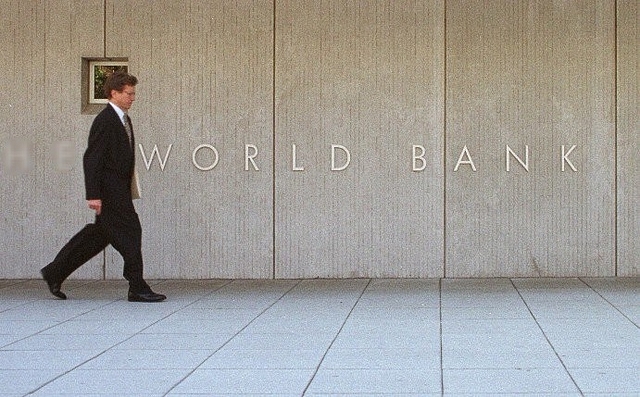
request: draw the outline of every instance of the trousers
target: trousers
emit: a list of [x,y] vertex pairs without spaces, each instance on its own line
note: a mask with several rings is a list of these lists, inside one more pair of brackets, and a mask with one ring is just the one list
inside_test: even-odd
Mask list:
[[53,261],[43,269],[54,280],[61,282],[67,278],[76,270],[111,244],[115,250],[119,252],[124,261],[123,276],[129,283],[130,290],[135,293],[147,292],[150,288],[143,278],[143,263],[141,250],[142,230],[138,215],[135,211],[127,211],[114,216],[108,213],[96,216],[95,222],[86,225],[63,246]]

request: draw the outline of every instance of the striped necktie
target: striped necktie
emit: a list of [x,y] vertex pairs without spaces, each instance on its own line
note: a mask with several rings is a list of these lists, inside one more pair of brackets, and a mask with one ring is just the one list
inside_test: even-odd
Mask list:
[[132,130],[129,118],[127,114],[125,113],[123,116],[123,120],[125,129],[131,146],[132,143]]

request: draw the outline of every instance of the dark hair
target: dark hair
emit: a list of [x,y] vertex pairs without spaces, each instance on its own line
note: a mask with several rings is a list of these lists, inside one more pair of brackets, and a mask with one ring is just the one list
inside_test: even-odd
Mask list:
[[132,86],[136,85],[138,81],[136,77],[120,70],[109,75],[106,79],[104,85],[104,93],[107,98],[111,98],[111,91],[114,90],[121,92],[126,85]]

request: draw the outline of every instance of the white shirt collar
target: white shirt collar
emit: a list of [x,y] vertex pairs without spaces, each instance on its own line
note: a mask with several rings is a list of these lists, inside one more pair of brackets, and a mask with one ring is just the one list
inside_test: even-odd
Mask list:
[[123,123],[124,125],[124,118],[125,112],[120,108],[118,106],[111,102],[107,102],[111,105],[118,115],[120,119]]

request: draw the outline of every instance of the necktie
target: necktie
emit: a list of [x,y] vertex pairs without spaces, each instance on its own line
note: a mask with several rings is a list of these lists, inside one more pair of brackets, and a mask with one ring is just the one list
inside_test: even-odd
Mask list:
[[130,144],[132,143],[132,133],[131,124],[130,124],[128,115],[125,113],[123,116],[123,120],[125,129],[129,140]]

